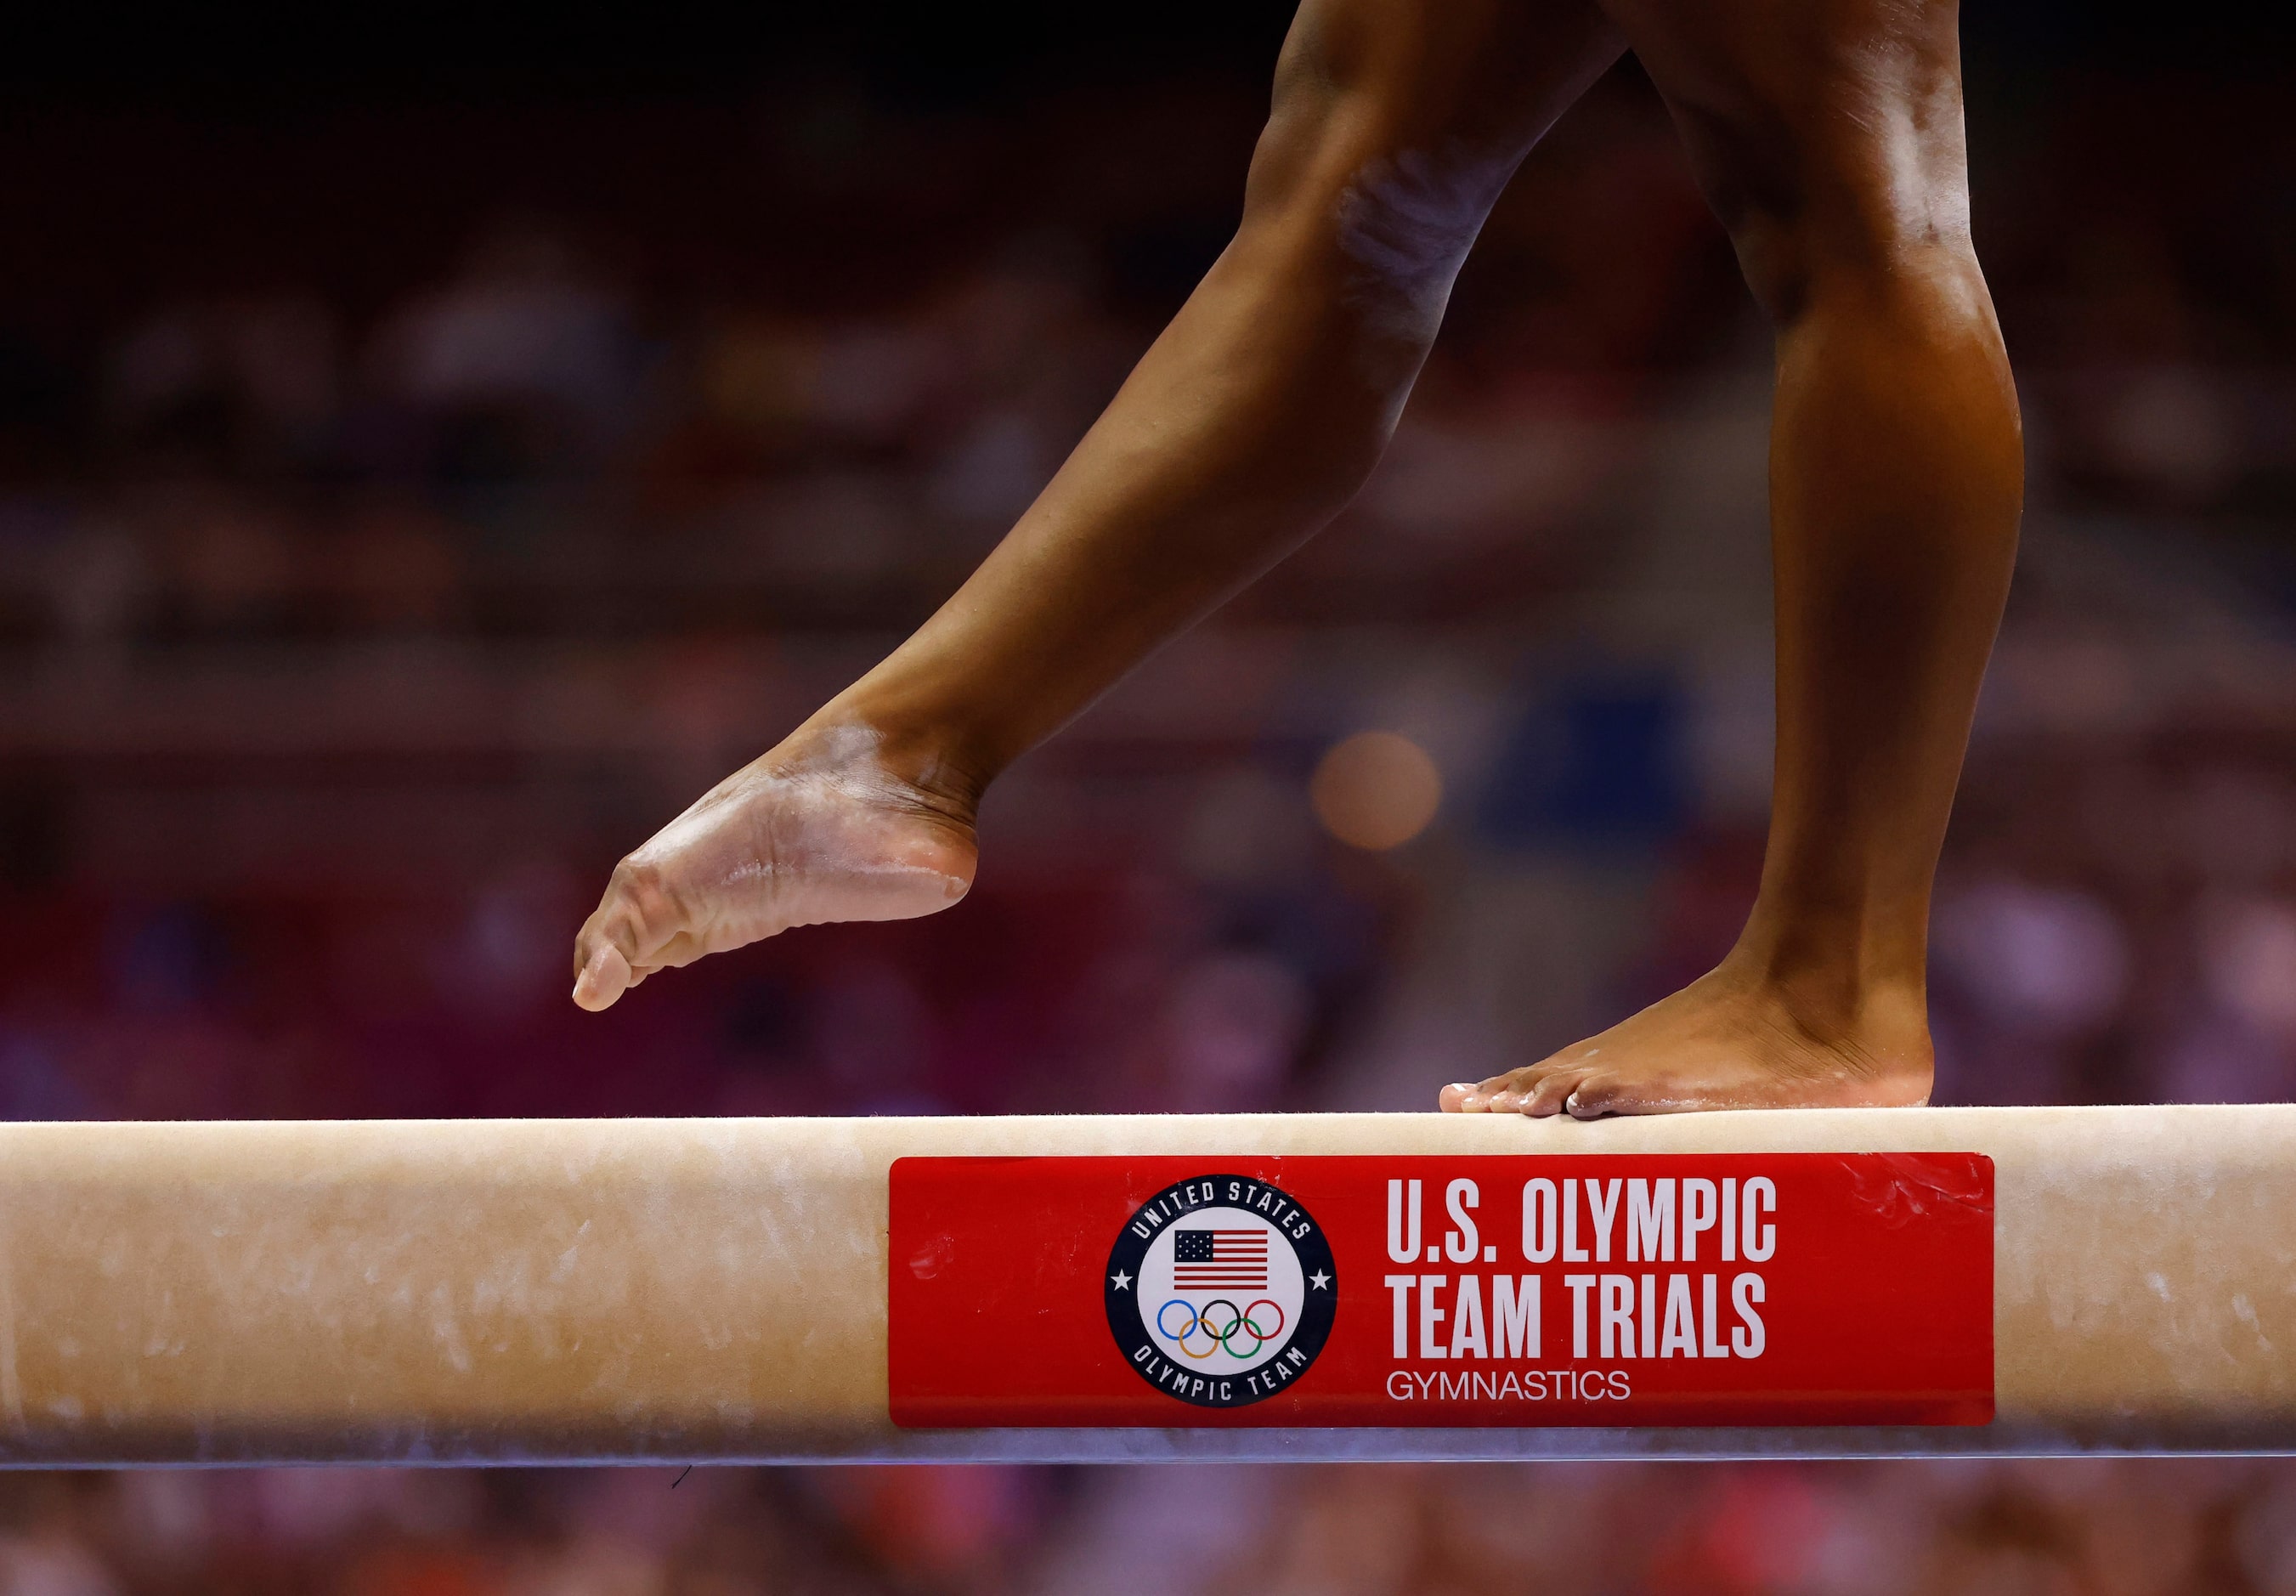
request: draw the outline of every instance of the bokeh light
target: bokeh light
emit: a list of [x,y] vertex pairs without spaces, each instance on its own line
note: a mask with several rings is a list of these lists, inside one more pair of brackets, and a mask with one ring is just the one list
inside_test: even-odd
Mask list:
[[1311,779],[1310,796],[1316,814],[1328,833],[1341,842],[1370,851],[1396,848],[1419,835],[1434,818],[1442,797],[1442,778],[1431,757],[1411,739],[1390,731],[1365,731],[1346,738],[1324,753]]

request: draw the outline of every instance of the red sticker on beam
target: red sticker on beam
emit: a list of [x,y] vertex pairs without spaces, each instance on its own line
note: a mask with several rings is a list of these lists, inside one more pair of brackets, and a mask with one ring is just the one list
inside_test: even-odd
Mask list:
[[889,1313],[890,1417],[905,1427],[1977,1425],[1992,1419],[1992,1162],[1981,1154],[1947,1153],[1428,1157],[907,1157],[891,1166]]

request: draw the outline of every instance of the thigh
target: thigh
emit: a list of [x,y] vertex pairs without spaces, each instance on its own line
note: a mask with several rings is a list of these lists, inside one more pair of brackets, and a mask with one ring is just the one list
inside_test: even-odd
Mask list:
[[1270,120],[1255,163],[1253,183],[1283,186],[1299,164],[1334,159],[1356,165],[1504,176],[1624,49],[1624,39],[1597,0],[1302,0],[1278,60]]

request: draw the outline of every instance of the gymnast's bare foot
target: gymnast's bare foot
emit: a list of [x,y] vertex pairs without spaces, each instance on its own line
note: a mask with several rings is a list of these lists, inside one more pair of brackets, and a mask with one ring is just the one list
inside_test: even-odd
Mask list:
[[877,732],[858,725],[804,729],[718,785],[618,866],[599,904],[576,938],[574,1000],[586,1009],[602,1010],[651,974],[810,924],[914,918],[947,908],[968,892],[976,867],[972,801],[896,769]]
[[1521,1113],[1540,1118],[1565,1112],[1579,1118],[1729,1108],[1901,1106],[1925,1103],[1932,1079],[1932,1054],[1919,987],[1864,998],[1841,1013],[1837,1006],[1797,1002],[1775,986],[1748,977],[1726,962],[1722,967],[1608,1030],[1534,1064],[1474,1084],[1444,1087],[1439,1106],[1448,1112]]

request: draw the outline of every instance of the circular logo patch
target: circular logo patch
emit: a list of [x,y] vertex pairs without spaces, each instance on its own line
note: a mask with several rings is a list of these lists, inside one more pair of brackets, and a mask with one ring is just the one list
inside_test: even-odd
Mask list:
[[1253,1178],[1210,1173],[1176,1183],[1143,1204],[1120,1230],[1111,1251],[1105,1286],[1107,1316],[1118,1346],[1137,1374],[1161,1391],[1197,1406],[1225,1408],[1249,1405],[1289,1386],[1320,1353],[1334,1320],[1338,1287],[1332,1250],[1321,1228],[1286,1192]]

